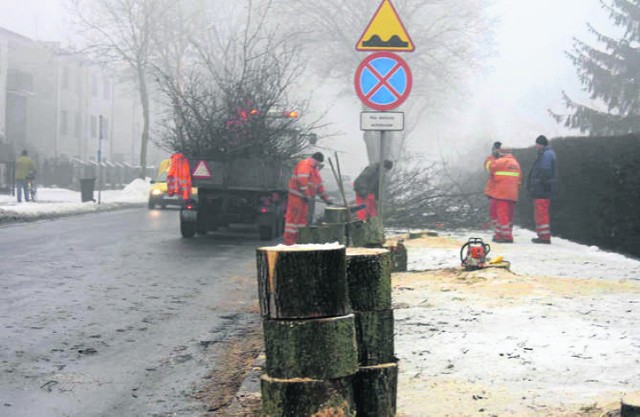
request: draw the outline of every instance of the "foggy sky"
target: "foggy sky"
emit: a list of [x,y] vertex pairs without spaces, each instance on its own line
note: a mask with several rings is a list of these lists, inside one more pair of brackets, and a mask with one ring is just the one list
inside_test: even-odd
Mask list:
[[[581,97],[574,68],[563,52],[570,48],[573,35],[593,44],[593,38],[587,35],[586,23],[591,22],[601,29],[610,26],[606,13],[600,7],[599,0],[539,0],[533,3],[515,0],[496,0],[493,11],[500,21],[497,28],[498,55],[491,61],[486,72],[469,81],[468,96],[452,101],[457,104],[443,112],[449,116],[436,115],[426,123],[422,131],[415,132],[411,140],[412,148],[421,151],[431,152],[440,147],[459,149],[468,148],[478,141],[500,140],[514,147],[530,145],[537,134],[545,134],[550,137],[571,133],[556,124],[547,114],[547,108],[562,112],[561,91],[565,90],[573,97]],[[66,26],[64,0],[0,0],[0,26],[38,40],[58,40],[66,44],[73,35],[64,31]],[[352,99],[345,98],[334,104],[334,91],[322,87],[313,94],[319,108],[330,108],[329,119],[336,124],[336,129],[346,134],[330,141],[329,145],[347,152],[352,163],[344,169],[352,175],[367,164],[366,154],[359,129],[359,116],[360,104],[354,92]],[[367,13],[373,13],[379,1],[372,0],[372,11]],[[406,27],[410,34],[419,28]]]

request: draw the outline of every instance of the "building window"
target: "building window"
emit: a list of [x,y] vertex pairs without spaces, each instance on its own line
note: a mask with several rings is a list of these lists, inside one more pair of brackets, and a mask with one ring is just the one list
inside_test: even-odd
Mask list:
[[98,79],[97,75],[93,74],[92,77],[92,83],[91,81],[92,89],[92,96],[94,97],[98,97]]
[[70,76],[69,72],[69,68],[65,66],[65,67],[62,68],[62,88],[66,90],[69,90],[69,80]]
[[81,113],[79,112],[75,112],[75,118],[74,131],[75,137],[80,138],[82,137],[82,122]]
[[92,115],[90,119],[90,128],[91,138],[97,138],[97,117],[93,115]]
[[69,134],[68,133],[68,112],[63,110],[60,115],[60,134],[65,135]]
[[103,117],[102,120],[102,139],[107,140],[108,140],[109,136],[109,120],[105,117]]
[[103,97],[105,100],[109,100],[111,97],[111,83],[108,81],[110,80],[105,80],[103,88]]

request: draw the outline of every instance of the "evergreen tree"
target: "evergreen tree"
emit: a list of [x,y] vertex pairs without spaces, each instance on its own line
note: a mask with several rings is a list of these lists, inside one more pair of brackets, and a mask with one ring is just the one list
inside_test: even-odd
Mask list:
[[573,50],[567,53],[577,70],[580,82],[589,94],[592,101],[589,105],[577,103],[563,92],[564,101],[571,114],[567,115],[551,114],[555,119],[569,128],[578,129],[591,135],[616,135],[640,131],[640,0],[600,0],[604,9],[608,11],[611,19],[616,26],[621,28],[621,39],[616,39],[605,35],[596,30],[592,25],[588,25],[589,31],[596,37],[599,47],[593,47],[575,38]]

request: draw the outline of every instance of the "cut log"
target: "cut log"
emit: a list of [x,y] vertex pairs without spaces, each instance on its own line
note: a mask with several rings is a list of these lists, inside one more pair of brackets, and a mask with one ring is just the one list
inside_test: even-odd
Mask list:
[[257,269],[260,306],[262,316],[268,318],[280,318],[284,319],[344,316],[350,312],[346,274],[346,262],[345,247],[338,245],[304,245],[284,246],[257,248]]
[[264,374],[261,378],[262,406],[262,417],[290,417],[313,416],[321,417],[336,416],[351,417],[355,416],[355,405],[353,393],[353,376],[329,380],[299,379],[277,379]]
[[297,242],[301,244],[313,244],[332,243],[336,242],[343,245],[347,245],[346,230],[346,223],[338,223],[334,224],[322,223],[324,224],[305,227],[300,228]]
[[264,319],[263,324],[265,341],[266,367],[267,373],[270,377],[289,379],[294,378],[335,379],[354,374],[358,368],[354,316],[351,314],[341,317],[306,320],[274,320]]
[[356,332],[356,337],[358,352],[358,359],[360,366],[370,366],[393,362],[395,358],[394,353],[394,321],[393,310],[381,310],[383,311],[361,312],[355,312]]
[[324,214],[324,221],[327,223],[343,223],[341,224],[347,223],[347,209],[343,207],[326,207]]
[[624,395],[621,404],[621,417],[640,417],[640,393],[632,393]]
[[356,405],[357,417],[394,417],[396,413],[397,387],[398,375],[398,365],[395,361],[391,363],[368,367],[361,367],[356,375],[354,382],[354,394]]
[[392,272],[406,272],[408,268],[408,257],[407,250],[402,241],[392,241],[385,243],[384,247],[390,250],[391,254],[392,266]]
[[353,222],[348,225],[349,228],[348,233],[350,238],[350,242],[349,246],[356,247],[373,247],[382,245],[385,241],[383,225],[379,218],[372,218],[364,222],[360,221]]
[[349,288],[349,296],[351,304],[351,308],[356,311],[364,311],[387,310],[391,308],[392,297],[391,282],[391,257],[390,252],[386,249],[347,248],[346,252],[347,260],[347,276]]

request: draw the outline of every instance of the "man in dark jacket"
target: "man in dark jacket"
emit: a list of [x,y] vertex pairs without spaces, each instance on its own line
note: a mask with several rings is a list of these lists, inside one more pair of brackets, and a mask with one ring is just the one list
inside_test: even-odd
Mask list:
[[527,181],[527,190],[533,199],[534,207],[534,218],[538,237],[532,239],[532,243],[551,244],[551,235],[549,209],[551,199],[556,197],[558,189],[556,155],[553,149],[549,145],[548,140],[545,136],[541,135],[536,138],[535,145],[538,152],[538,156],[531,169]]
[[[358,176],[354,182],[354,190],[356,194],[356,205],[360,205],[364,204],[365,208],[358,211],[357,216],[358,220],[365,220],[378,216],[377,202],[379,199],[379,163],[375,163],[366,167]],[[391,160],[385,160],[383,164],[384,168],[388,171],[394,166]]]

